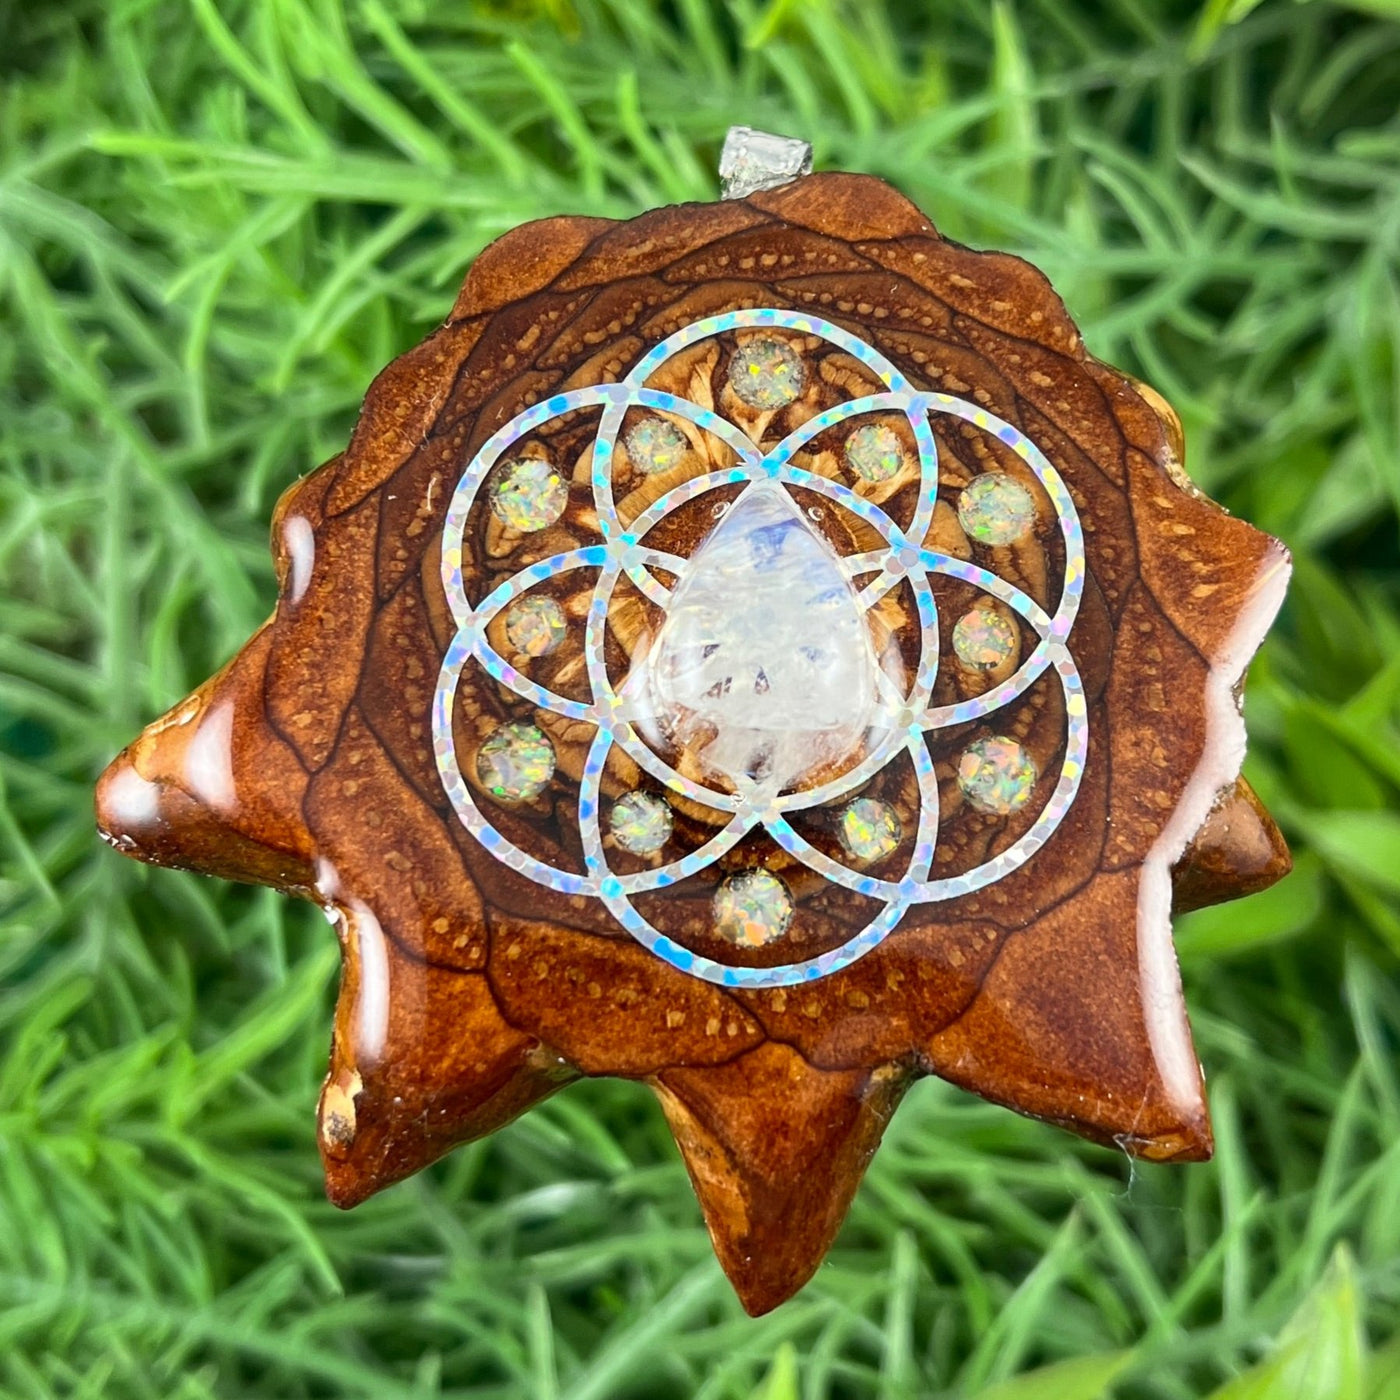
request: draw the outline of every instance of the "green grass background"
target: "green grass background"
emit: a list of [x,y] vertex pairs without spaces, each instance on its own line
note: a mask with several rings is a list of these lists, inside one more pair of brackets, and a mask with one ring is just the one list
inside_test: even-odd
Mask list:
[[[537,0],[0,0],[0,1392],[9,1397],[699,1397],[710,1400],[998,1396],[1000,1400],[1187,1400],[1396,1400],[1400,1386],[1400,595],[1396,534],[1400,484],[1400,10],[1395,2],[1071,0]],[[89,785],[115,749],[230,655],[274,599],[265,530],[276,494],[343,444],[370,377],[442,319],[471,256],[520,220],[565,210],[615,216],[715,193],[714,157],[730,121],[810,136],[819,166],[876,172],[909,193],[955,239],[1023,252],[1051,274],[1097,354],[1155,383],[1182,411],[1196,480],[1296,550],[1293,594],[1249,682],[1250,773],[1290,835],[1299,869],[1273,892],[1183,921],[1178,938],[1220,1146],[1209,1167],[1145,1167],[926,1081],[901,1108],[828,1262],[797,1299],[759,1322],[745,1320],[719,1272],[659,1111],[641,1085],[588,1082],[346,1216],[323,1201],[312,1111],[326,1056],[336,952],[320,913],[275,895],[136,867],[94,838]]]

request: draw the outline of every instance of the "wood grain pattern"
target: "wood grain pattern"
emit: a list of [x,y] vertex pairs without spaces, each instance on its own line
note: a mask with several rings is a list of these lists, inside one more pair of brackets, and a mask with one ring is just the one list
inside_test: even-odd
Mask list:
[[[798,1289],[821,1261],[900,1095],[916,1075],[937,1073],[985,1097],[1155,1160],[1201,1160],[1212,1149],[1208,1117],[1170,953],[1167,903],[1192,908],[1269,885],[1289,869],[1279,832],[1238,773],[1229,698],[1276,605],[1288,564],[1281,545],[1207,501],[1184,477],[1179,423],[1154,393],[1092,359],[1045,277],[1020,259],[948,243],[904,197],[868,176],[818,175],[737,202],[661,209],[627,222],[557,217],[514,230],[477,258],[446,325],[374,381],[347,451],[287,491],[273,523],[280,592],[276,614],[225,669],[134,741],[100,779],[96,813],[105,840],[138,859],[277,886],[334,912],[345,963],[319,1133],[331,1199],[347,1206],[504,1123],[579,1074],[632,1076],[654,1087],[689,1168],[721,1261],[749,1311],[764,1312]],[[1065,822],[1036,857],[995,885],[939,906],[916,906],[887,941],[852,967],[800,988],[737,992],[684,976],[631,941],[594,902],[551,894],[501,865],[463,832],[437,780],[429,729],[434,681],[452,630],[436,568],[445,507],[464,465],[494,431],[541,396],[618,377],[651,345],[705,315],[754,306],[808,310],[859,334],[920,385],[972,398],[1032,437],[1067,482],[1084,522],[1089,569],[1084,604],[1070,641],[1089,695],[1091,747],[1083,787]],[[570,735],[555,727],[561,775],[533,805],[499,815],[506,834],[568,850],[561,814],[572,798]],[[493,582],[588,526],[573,508],[542,540],[472,535],[466,568]],[[456,724],[467,751],[499,720],[531,712],[486,680],[466,685]],[[861,911],[794,876],[801,939],[840,939]],[[1062,720],[1053,691],[1039,689],[1015,716],[1027,745],[1053,751]],[[1042,548],[1005,551],[1008,575],[1043,602],[1056,561]],[[950,471],[981,469],[976,434],[938,425]],[[966,820],[959,841],[999,849],[1016,823]],[[844,368],[829,356],[811,392],[833,393]],[[689,927],[683,898],[664,916]]]

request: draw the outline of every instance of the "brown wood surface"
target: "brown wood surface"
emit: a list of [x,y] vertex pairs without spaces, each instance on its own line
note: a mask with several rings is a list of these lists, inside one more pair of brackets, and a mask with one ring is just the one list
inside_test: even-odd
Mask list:
[[[820,1263],[903,1089],[925,1072],[1152,1160],[1200,1160],[1212,1147],[1201,1083],[1169,1085],[1152,1047],[1139,967],[1139,876],[1206,752],[1207,676],[1271,572],[1287,566],[1279,544],[1206,500],[1183,476],[1179,424],[1152,392],[1092,359],[1047,280],[1023,260],[947,243],[909,201],[871,177],[820,174],[745,200],[662,209],[627,222],[561,217],[518,228],[479,256],[444,327],[390,365],[372,385],[348,450],[285,493],[272,528],[282,594],[274,616],[220,674],[136,739],[102,776],[96,800],[101,834],[127,855],[314,897],[335,913],[345,962],[319,1136],[331,1198],[346,1207],[507,1121],[579,1074],[641,1078],[656,1090],[697,1189],[720,1259],[750,1311],[762,1313],[796,1291]],[[1085,524],[1089,578],[1071,645],[1089,692],[1091,748],[1082,790],[1063,825],[1034,859],[994,886],[939,906],[915,907],[888,941],[850,968],[798,989],[726,991],[672,969],[619,931],[600,906],[551,894],[507,870],[462,831],[434,769],[429,728],[434,680],[451,632],[437,566],[445,504],[466,463],[489,434],[543,395],[619,377],[662,337],[706,315],[752,306],[806,309],[855,331],[917,383],[973,399],[1030,435],[1067,481]],[[1266,886],[1289,869],[1277,829],[1242,780],[1227,788],[1174,870],[1178,907],[1195,907]],[[571,795],[569,735],[554,729],[560,776],[531,810],[501,816],[548,850]],[[527,709],[484,680],[465,681],[458,744]],[[861,912],[795,883],[805,939],[842,938]],[[473,584],[506,576],[525,555],[483,530],[469,535],[465,567]],[[1044,688],[1026,702],[1025,743],[1058,743],[1054,692]],[[1043,596],[1056,563],[1048,546],[1005,561],[1026,590]],[[365,1051],[366,978],[389,989],[381,1042]],[[288,522],[315,541],[308,576],[294,580]],[[955,470],[980,449],[945,425],[939,440]],[[966,822],[961,840],[1004,844],[1011,827]],[[227,733],[225,782],[208,781],[208,754]]]

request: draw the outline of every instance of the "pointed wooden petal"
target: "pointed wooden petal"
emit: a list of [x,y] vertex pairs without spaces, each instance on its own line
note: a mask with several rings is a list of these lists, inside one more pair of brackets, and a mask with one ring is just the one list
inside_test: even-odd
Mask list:
[[318,836],[317,888],[341,935],[343,969],[331,1063],[320,1105],[320,1143],[330,1199],[346,1208],[439,1158],[453,1146],[495,1130],[576,1076],[577,1071],[533,1036],[506,1023],[486,976],[486,930],[481,901],[456,848],[434,813],[397,769],[356,705],[351,706],[341,727],[340,742],[312,781],[304,805]]
[[747,1311],[757,1317],[786,1300],[812,1276],[841,1223],[864,1170],[908,1082],[907,1071],[889,1064],[872,1072],[819,1072],[788,1046],[769,1042],[719,1067],[665,1070],[652,1080],[695,1187],[718,1258]]
[[101,837],[122,853],[152,863],[309,894],[313,878],[310,839],[299,808],[308,778],[290,749],[267,724],[264,706],[264,678],[271,633],[265,628],[222,670],[162,718],[152,723],[109,765],[96,786],[96,817]]
[[1173,871],[1173,912],[1181,913],[1261,891],[1288,874],[1292,867],[1291,855],[1277,826],[1247,781],[1241,777],[1219,800]]
[[965,1015],[929,1039],[927,1053],[934,1072],[987,1098],[1151,1160],[1204,1160],[1213,1146],[1199,1066],[1195,1058],[1174,959],[1163,959],[1138,940],[1166,934],[1141,920],[1139,873],[1127,871],[1097,879],[1082,893],[1006,939],[980,993]]
[[484,975],[431,966],[405,956],[365,905],[346,909],[339,920],[345,957],[330,1067],[319,1105],[319,1139],[329,1198],[345,1209],[434,1161],[456,1145],[493,1132],[577,1076],[575,1071],[531,1037],[513,1029],[500,1017]]

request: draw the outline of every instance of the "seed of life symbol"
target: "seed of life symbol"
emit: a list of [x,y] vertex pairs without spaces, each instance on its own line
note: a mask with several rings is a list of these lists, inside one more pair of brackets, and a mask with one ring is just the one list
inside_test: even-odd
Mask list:
[[[1032,440],[976,403],[915,388],[885,356],[845,329],[811,315],[750,308],[696,321],[655,345],[622,380],[556,394],[522,411],[480,447],[458,482],[446,517],[440,571],[456,630],[439,672],[433,706],[433,750],[443,786],[463,827],[497,860],[558,895],[596,898],[628,934],[677,969],[721,986],[757,988],[798,985],[848,966],[882,942],[912,907],[941,903],[991,885],[1030,860],[1061,823],[1078,792],[1088,749],[1087,705],[1068,643],[1084,587],[1084,541],[1079,516],[1063,480]],[[762,837],[802,867],[877,908],[852,935],[812,956],[767,966],[735,965],[685,946],[642,914],[636,901],[699,876]],[[972,740],[956,755],[956,781],[968,810],[1004,817],[1040,799],[1037,816],[1016,839],[965,870],[934,876],[941,799],[928,737],[995,716],[1052,671],[1063,693],[1064,733],[1055,768],[1042,772],[1019,741],[996,732]],[[977,560],[1028,536],[1038,516],[1031,490],[1013,475],[988,469],[958,490],[957,513],[972,559],[930,548],[928,537],[940,497],[939,452],[929,414],[958,418],[1004,443],[1040,485],[1064,548],[1054,613]],[[574,806],[580,859],[572,869],[506,837],[492,807],[510,810],[560,783],[554,744],[536,723],[512,719],[460,756],[452,722],[462,675],[472,666],[529,706],[591,731]],[[810,370],[795,347],[813,337],[856,359],[881,387],[817,412],[764,453],[728,416],[647,382],[690,346],[735,332],[748,333],[728,360],[728,386],[741,403],[761,413],[795,401]],[[599,541],[540,557],[474,599],[463,576],[464,537],[479,502],[519,535],[542,530],[560,517],[576,484],[544,455],[516,455],[517,444],[579,410],[602,410],[587,457]],[[784,944],[798,900],[759,859],[726,875],[713,890],[710,917],[735,948]],[[1015,668],[970,698],[935,704],[941,633],[933,579],[959,580],[981,596],[950,628],[958,663],[992,673],[1017,646],[1019,626],[1031,640]],[[728,449],[728,465],[688,476],[623,523],[613,494],[618,457],[661,480],[700,434]],[[608,661],[608,625],[625,579],[662,619],[621,676]],[[577,647],[587,683],[571,697],[536,681],[487,637],[502,613],[516,662]],[[900,470],[907,454],[889,419],[908,423],[918,487],[904,523],[870,499],[870,486]],[[657,544],[675,513],[714,493],[716,523],[684,557]],[[874,625],[880,601],[898,587],[912,600],[915,660]],[[868,790],[895,761],[907,763],[918,799],[910,822]],[[852,536],[882,543],[842,554],[813,522],[812,498],[853,521]],[[830,430],[845,432],[841,472],[826,476],[793,460]],[[597,574],[584,616],[567,616],[548,588],[575,570]],[[615,748],[645,781],[606,802],[603,777]],[[672,807],[710,814],[701,836],[680,843]],[[831,813],[839,839],[817,843],[802,816]]]

